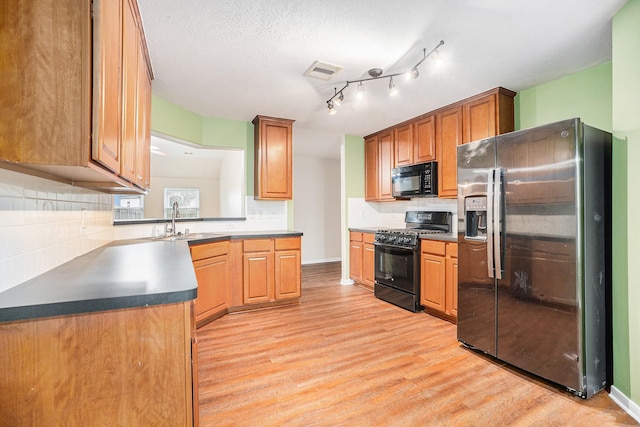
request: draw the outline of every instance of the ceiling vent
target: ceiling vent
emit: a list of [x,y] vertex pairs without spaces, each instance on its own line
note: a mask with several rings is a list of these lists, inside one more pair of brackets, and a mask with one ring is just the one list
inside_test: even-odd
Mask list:
[[323,80],[327,81],[331,79],[334,75],[343,69],[345,67],[324,62],[319,61],[315,61],[306,71],[304,74],[306,76]]

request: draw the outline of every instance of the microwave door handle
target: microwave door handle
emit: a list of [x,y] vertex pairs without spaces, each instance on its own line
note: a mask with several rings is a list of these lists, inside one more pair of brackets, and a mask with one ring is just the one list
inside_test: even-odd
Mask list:
[[486,238],[487,261],[488,277],[494,278],[494,267],[493,262],[494,250],[493,246],[494,242],[493,236],[494,228],[494,220],[493,222],[494,214],[493,210],[494,206],[493,204],[494,180],[494,169],[489,169],[487,180],[487,191],[486,195],[487,197],[486,230],[487,240]]
[[493,229],[493,238],[495,269],[495,277],[498,279],[502,279],[501,255],[501,245],[502,215],[501,211],[502,207],[503,190],[502,185],[503,181],[502,176],[502,170],[498,168],[499,169],[495,169],[494,184],[495,187],[493,205],[494,203],[493,214],[493,220],[494,224]]

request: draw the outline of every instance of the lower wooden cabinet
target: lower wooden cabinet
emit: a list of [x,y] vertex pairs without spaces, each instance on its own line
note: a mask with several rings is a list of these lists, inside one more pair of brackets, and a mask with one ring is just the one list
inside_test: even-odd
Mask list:
[[300,240],[297,238],[293,239],[275,239],[275,259],[274,265],[275,273],[274,280],[275,300],[277,301],[301,297],[301,263]]
[[350,234],[350,262],[349,266],[350,274],[350,278],[356,282],[361,283],[362,281],[362,268],[363,246],[363,242],[362,240],[363,236],[363,232],[355,232],[351,231]]
[[375,278],[375,248],[373,243],[374,239],[374,233],[363,233],[363,245],[362,264],[363,268],[362,275],[362,284],[372,289],[373,289]]
[[192,246],[190,249],[198,284],[198,294],[195,304],[195,316],[196,322],[200,325],[203,321],[212,320],[226,313],[227,305],[227,296],[229,285],[229,242],[225,241]]
[[243,304],[254,304],[267,303],[298,299],[301,294],[301,242],[299,237],[291,238],[263,239],[248,239],[243,241]]
[[428,240],[422,240],[421,245],[421,304],[425,307],[425,311],[452,321],[457,320],[457,280],[458,273],[457,254],[457,243]]
[[197,348],[194,343],[192,301],[177,303],[68,315],[0,323],[0,426],[95,426],[102,425],[155,426],[163,425],[180,426],[197,425]]
[[374,242],[374,232],[369,233],[357,232],[352,231],[350,234],[350,278],[356,282],[361,284],[368,288],[373,289],[375,277],[375,268],[374,263],[375,259]]

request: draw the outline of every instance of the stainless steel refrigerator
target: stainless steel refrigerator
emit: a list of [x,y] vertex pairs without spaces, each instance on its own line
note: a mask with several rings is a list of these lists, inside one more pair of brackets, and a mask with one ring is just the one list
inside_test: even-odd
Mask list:
[[563,386],[583,398],[588,398],[607,385],[611,375],[610,338],[610,288],[611,134],[582,124],[578,118],[510,133],[458,146],[457,152],[458,176],[458,340],[468,347],[479,350],[517,367]]

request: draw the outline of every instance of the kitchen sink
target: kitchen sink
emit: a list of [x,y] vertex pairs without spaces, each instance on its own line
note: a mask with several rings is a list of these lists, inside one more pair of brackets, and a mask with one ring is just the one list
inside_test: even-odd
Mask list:
[[152,237],[149,239],[156,240],[165,241],[188,240],[186,241],[193,240],[197,240],[201,239],[214,238],[222,235],[219,233],[191,233],[189,234],[179,234],[167,236]]

